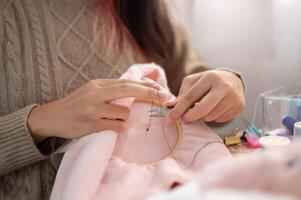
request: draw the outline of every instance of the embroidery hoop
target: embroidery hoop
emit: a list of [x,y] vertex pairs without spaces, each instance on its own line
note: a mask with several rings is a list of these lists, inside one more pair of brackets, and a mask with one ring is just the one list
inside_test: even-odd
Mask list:
[[[177,141],[173,148],[170,151],[162,160],[166,158],[174,155],[177,151],[179,147],[182,142],[183,129],[182,128],[181,124],[179,120],[176,120],[175,122],[177,130],[178,130],[177,133],[178,136]],[[153,100],[139,99],[135,99],[134,102],[141,103],[153,104],[154,105],[160,107],[165,107],[165,105],[161,102],[157,100]],[[155,161],[154,163],[158,162],[159,161]],[[148,164],[153,164],[151,163],[150,163]]]

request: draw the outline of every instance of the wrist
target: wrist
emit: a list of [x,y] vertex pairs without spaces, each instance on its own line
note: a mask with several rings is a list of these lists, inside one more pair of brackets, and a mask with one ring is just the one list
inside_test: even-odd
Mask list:
[[35,143],[37,144],[41,142],[47,138],[47,136],[43,135],[42,134],[43,131],[41,130],[43,129],[40,122],[39,123],[39,119],[41,116],[39,114],[40,106],[36,106],[38,107],[34,107],[29,114],[27,121],[27,126],[31,135],[34,140]]

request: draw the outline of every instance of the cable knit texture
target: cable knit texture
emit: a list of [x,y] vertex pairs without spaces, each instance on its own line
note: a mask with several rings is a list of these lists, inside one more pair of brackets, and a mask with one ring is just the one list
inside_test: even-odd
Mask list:
[[[0,120],[0,199],[28,199],[33,200],[48,199],[55,177],[56,171],[51,163],[48,155],[55,150],[55,140],[51,138],[36,146],[33,142],[27,127],[27,117],[34,106],[55,100],[64,96],[92,79],[101,78],[117,78],[131,65],[139,61],[130,49],[107,53],[106,49],[108,37],[106,35],[103,22],[98,19],[98,41],[93,40],[96,4],[98,0],[0,0],[0,7]],[[185,35],[179,24],[174,23],[176,35],[176,46],[174,56],[169,60],[159,63],[166,68],[171,87],[176,88],[180,83],[181,78],[187,73],[197,67],[201,71],[207,69],[204,65],[187,46]]]

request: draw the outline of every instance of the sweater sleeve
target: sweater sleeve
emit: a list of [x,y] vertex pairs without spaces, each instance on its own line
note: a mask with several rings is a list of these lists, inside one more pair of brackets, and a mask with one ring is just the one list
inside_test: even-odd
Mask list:
[[44,155],[36,145],[33,140],[27,126],[27,119],[30,112],[36,105],[30,105],[13,113],[0,117],[0,176],[15,170],[39,161],[45,159],[47,156]]

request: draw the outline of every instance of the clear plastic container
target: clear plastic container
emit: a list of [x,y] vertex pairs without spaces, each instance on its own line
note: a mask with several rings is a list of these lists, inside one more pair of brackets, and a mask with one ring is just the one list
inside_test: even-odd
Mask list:
[[256,106],[255,123],[258,128],[262,130],[263,135],[271,135],[276,134],[282,131],[288,130],[291,131],[283,122],[283,118],[292,118],[297,121],[301,121],[301,83],[293,83],[262,93],[259,97],[258,102]]

